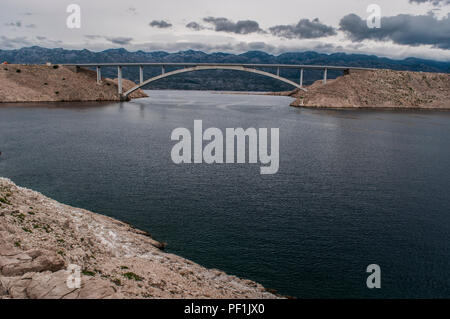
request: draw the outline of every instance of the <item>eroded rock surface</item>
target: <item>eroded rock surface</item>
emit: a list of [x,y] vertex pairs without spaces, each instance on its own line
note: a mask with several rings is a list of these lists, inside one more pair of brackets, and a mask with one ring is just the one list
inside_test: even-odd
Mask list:
[[[232,276],[218,270],[205,268],[181,257],[164,252],[160,248],[165,246],[153,239],[146,233],[117,220],[81,209],[61,204],[34,191],[17,186],[8,179],[0,177],[0,298],[277,298],[258,283]],[[71,288],[73,273],[69,270],[69,265],[79,267],[81,283],[80,288]]]
[[296,90],[289,95],[297,99],[290,105],[304,107],[345,108],[378,108],[401,109],[450,109],[449,91],[450,87],[450,74],[385,70],[381,69],[376,71],[354,72],[329,81],[324,86],[321,80],[308,87],[308,92]]

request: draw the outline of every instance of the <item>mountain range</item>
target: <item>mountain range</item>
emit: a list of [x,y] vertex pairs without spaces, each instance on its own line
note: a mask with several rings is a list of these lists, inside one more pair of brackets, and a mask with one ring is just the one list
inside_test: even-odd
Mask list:
[[[50,49],[36,46],[12,50],[0,50],[0,61],[22,64],[39,64],[50,62],[54,64],[69,63],[105,63],[128,62],[138,63],[165,62],[239,63],[274,64],[312,64],[361,67],[428,72],[450,73],[450,63],[416,58],[397,60],[370,55],[338,53],[326,54],[310,51],[284,53],[276,56],[260,51],[251,51],[241,54],[235,54],[218,52],[214,53],[207,53],[191,50],[172,53],[161,51],[150,52],[140,51],[130,52],[123,48],[106,50],[99,52],[94,52],[86,49],[80,50],[68,50],[60,48]],[[150,84],[147,89],[193,89],[249,91],[277,91],[290,90],[290,86],[281,82],[261,76],[242,72],[223,70],[216,71],[202,71],[177,75]],[[322,72],[309,70],[305,72],[305,83],[310,84],[322,77]],[[137,82],[139,77],[137,68],[124,68],[123,73],[124,77]],[[295,70],[283,70],[281,75],[294,81],[299,81],[299,72]],[[117,74],[115,68],[105,68],[102,72],[102,76],[116,78]],[[161,69],[147,67],[145,71],[145,78],[159,74]],[[342,74],[340,72],[329,72],[329,77],[334,78]],[[165,71],[171,71],[168,67]]]

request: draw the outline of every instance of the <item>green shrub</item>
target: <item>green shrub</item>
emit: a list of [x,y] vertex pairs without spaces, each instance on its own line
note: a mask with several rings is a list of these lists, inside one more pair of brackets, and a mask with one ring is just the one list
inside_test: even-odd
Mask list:
[[143,278],[136,274],[132,272],[128,272],[123,274],[124,277],[130,280],[141,281],[143,280]]

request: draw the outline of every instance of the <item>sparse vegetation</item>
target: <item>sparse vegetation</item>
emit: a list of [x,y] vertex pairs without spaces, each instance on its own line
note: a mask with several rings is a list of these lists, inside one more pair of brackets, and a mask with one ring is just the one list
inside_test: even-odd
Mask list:
[[22,228],[25,232],[32,233],[32,232],[29,228],[25,227],[22,227]]
[[84,269],[86,270],[82,270],[82,274],[88,276],[94,276],[97,274],[93,271],[91,271]]
[[42,228],[47,232],[45,233],[49,233],[53,231],[51,227],[49,225],[45,224],[43,226],[42,224]]
[[11,205],[11,202],[5,197],[0,197],[0,202],[8,205]]
[[123,274],[124,277],[130,280],[141,281],[143,280],[143,278],[136,274],[132,272],[128,272]]

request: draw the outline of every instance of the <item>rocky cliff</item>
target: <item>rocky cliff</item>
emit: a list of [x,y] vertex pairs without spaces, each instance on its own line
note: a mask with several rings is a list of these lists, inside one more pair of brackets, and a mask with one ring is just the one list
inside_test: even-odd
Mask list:
[[437,109],[450,109],[450,74],[383,70],[375,71],[353,72],[347,75],[339,77],[334,80],[330,80],[324,85],[321,80],[306,88],[307,92],[297,90],[286,94],[296,98],[292,105],[293,106],[337,108],[384,108]]
[[[146,233],[114,219],[62,204],[31,190],[19,187],[8,179],[0,178],[0,298],[277,298],[263,287],[253,281],[241,279],[218,270],[205,268],[186,259],[163,251],[164,245],[154,240]],[[76,265],[80,269],[81,286],[77,288],[67,284],[70,274],[69,265]]]
[[[75,67],[67,67],[56,65],[31,65],[9,64],[2,64],[0,67],[0,102],[47,102],[80,101],[120,101],[120,96],[118,95],[117,80],[104,78],[99,85],[96,81],[96,72],[91,70],[80,68],[77,73]],[[134,82],[124,79],[123,84],[124,92],[136,85]],[[130,98],[148,97],[141,89],[131,94]]]

